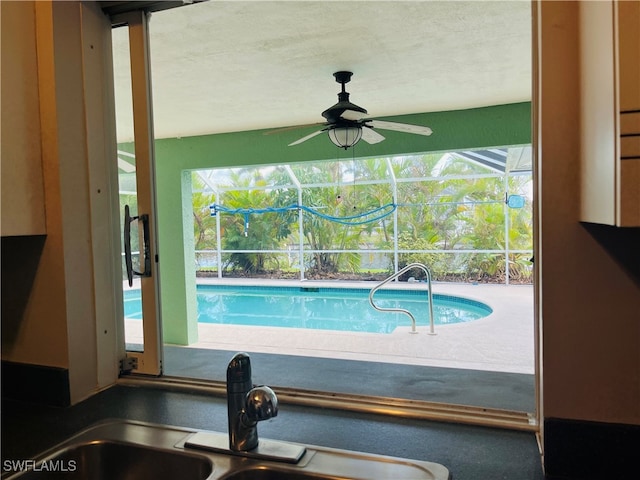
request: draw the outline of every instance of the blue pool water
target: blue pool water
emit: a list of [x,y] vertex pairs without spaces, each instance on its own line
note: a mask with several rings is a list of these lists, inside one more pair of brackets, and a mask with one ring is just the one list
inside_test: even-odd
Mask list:
[[[197,285],[198,323],[208,323],[280,327],[382,333],[392,333],[397,326],[409,327],[412,323],[406,314],[379,312],[371,307],[368,300],[369,289],[312,288],[296,287],[249,287]],[[433,293],[435,325],[441,325],[473,321],[491,314],[493,309],[483,303],[458,297]],[[379,290],[374,298],[377,305],[388,308],[392,307],[408,309],[415,317],[418,326],[428,326],[428,299],[426,291],[398,290]],[[141,318],[140,290],[127,290],[125,294],[125,316],[130,319]]]

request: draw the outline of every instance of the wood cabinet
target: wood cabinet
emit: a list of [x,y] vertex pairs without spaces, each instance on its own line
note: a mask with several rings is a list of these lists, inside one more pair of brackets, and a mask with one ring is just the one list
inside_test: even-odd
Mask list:
[[580,3],[581,116],[581,221],[620,226],[640,226],[640,1],[589,1]]

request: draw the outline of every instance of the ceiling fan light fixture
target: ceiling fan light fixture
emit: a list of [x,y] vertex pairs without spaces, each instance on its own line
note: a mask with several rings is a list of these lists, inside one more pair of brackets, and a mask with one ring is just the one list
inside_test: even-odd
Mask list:
[[337,146],[346,150],[350,147],[354,146],[362,137],[362,127],[358,125],[353,126],[343,126],[335,127],[329,130],[328,133],[330,140]]

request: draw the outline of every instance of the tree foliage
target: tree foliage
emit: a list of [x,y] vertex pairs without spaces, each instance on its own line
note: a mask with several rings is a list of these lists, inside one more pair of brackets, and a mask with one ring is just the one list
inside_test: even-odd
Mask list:
[[[400,252],[399,267],[416,261],[427,264],[436,278],[482,279],[502,280],[506,272],[505,246],[508,240],[509,250],[532,250],[532,221],[530,204],[519,210],[508,209],[504,203],[505,191],[523,193],[531,181],[530,175],[512,176],[491,175],[481,166],[448,155],[427,154],[416,156],[291,165],[291,170],[302,185],[302,204],[324,215],[315,215],[303,210],[303,239],[299,238],[299,210],[254,214],[220,213],[221,247],[225,251],[225,268],[254,274],[283,267],[278,261],[279,256],[267,250],[295,251],[302,241],[306,253],[305,268],[310,274],[320,276],[340,272],[358,272],[361,268],[360,248],[391,249],[396,235]],[[231,209],[258,209],[298,205],[299,195],[285,167],[232,169],[227,171],[227,187],[217,198],[203,193],[194,193],[194,240],[198,250],[216,249],[215,218],[210,217],[208,206],[215,201]],[[397,224],[392,215],[371,223],[346,225],[328,220],[325,216],[345,218],[359,215],[395,201],[397,208]],[[508,260],[511,279],[531,281],[530,253],[512,253]],[[397,199],[393,195],[390,168],[397,185]],[[510,225],[505,230],[505,219]],[[354,250],[340,253],[336,250]]]

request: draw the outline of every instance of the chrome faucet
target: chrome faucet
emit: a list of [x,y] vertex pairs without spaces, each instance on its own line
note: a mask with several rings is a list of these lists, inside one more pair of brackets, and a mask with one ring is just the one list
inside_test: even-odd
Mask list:
[[251,378],[251,364],[249,356],[245,353],[238,353],[229,362],[227,370],[227,387],[228,421],[229,428],[228,437],[222,433],[208,432],[198,432],[189,437],[184,444],[186,448],[195,448],[253,458],[297,464],[305,454],[306,447],[291,443],[265,439],[258,441],[257,422],[277,416],[278,410],[278,402],[275,392],[267,386],[253,386]]
[[228,364],[227,373],[227,392],[229,435],[229,449],[238,452],[244,452],[256,449],[258,444],[257,422],[277,416],[278,410],[278,402],[275,392],[267,386],[253,386],[251,376],[251,365],[249,356],[245,353],[237,353]]

